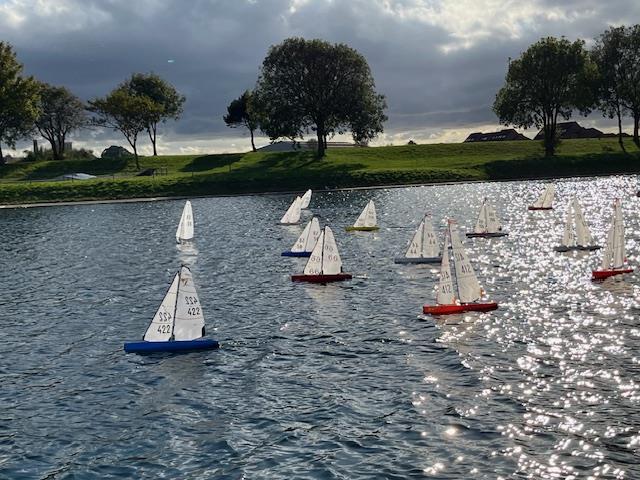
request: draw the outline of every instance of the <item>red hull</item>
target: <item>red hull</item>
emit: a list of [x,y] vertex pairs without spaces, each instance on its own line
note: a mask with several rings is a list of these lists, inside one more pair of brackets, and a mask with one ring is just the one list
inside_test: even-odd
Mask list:
[[553,207],[538,207],[530,206],[529,205],[528,210],[553,210]]
[[498,308],[498,304],[495,302],[489,302],[485,303],[473,303],[457,305],[423,305],[423,314],[440,315],[457,314],[472,311],[484,312],[494,310]]
[[292,281],[315,283],[328,283],[332,282],[350,280],[352,279],[352,274],[341,273],[339,274],[327,275],[323,274],[317,275],[306,275],[302,274],[292,275],[291,278]]
[[628,268],[630,269],[610,270],[596,270],[592,271],[592,280],[604,280],[610,277],[621,274],[632,273],[634,268]]

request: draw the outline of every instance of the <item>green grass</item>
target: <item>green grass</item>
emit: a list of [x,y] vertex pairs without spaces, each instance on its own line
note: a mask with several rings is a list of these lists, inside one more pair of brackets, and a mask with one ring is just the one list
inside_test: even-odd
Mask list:
[[[141,168],[157,168],[168,173],[157,177],[136,177],[134,160],[81,160],[16,164],[0,167],[0,203],[15,203],[166,196],[208,195],[346,187],[474,180],[508,179],[640,172],[640,154],[632,143],[628,141],[629,156],[621,153],[616,139],[563,140],[556,157],[544,159],[540,142],[497,142],[473,144],[437,144],[393,147],[329,149],[326,158],[319,160],[310,152],[263,153],[145,157],[140,158]],[[55,182],[36,180],[49,179],[74,171],[104,176],[95,180]]]

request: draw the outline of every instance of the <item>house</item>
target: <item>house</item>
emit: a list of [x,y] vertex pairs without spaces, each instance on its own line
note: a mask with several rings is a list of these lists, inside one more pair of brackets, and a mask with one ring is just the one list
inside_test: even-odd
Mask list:
[[498,132],[490,132],[486,133],[480,132],[471,133],[464,141],[464,143],[478,142],[499,141],[530,140],[529,138],[519,133],[514,129],[504,129]]
[[[564,122],[556,124],[558,138],[563,139],[595,138],[600,138],[606,135],[603,132],[595,128],[587,128],[583,127],[574,121],[569,122]],[[534,140],[544,140],[544,131],[542,129],[534,138]]]

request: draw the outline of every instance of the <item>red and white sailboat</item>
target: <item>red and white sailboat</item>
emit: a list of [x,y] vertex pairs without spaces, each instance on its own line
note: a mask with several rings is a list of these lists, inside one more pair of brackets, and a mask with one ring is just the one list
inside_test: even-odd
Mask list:
[[601,264],[600,269],[592,271],[592,280],[603,280],[612,276],[633,272],[633,268],[629,268],[626,264],[624,230],[624,224],[620,200],[616,199],[614,203],[614,209],[611,226],[608,235]]
[[295,274],[291,276],[292,281],[308,282],[313,283],[325,283],[348,280],[352,279],[352,274],[342,273],[342,263],[332,230],[327,226],[325,226],[318,239],[302,274]]
[[546,186],[544,192],[540,196],[534,203],[527,208],[530,210],[552,210],[554,206],[552,206],[555,194],[555,185],[550,184]]
[[[481,301],[484,292],[480,285],[462,244],[454,222],[449,221],[449,227],[445,234],[445,244],[442,254],[443,255],[440,273],[440,279],[436,296],[436,305],[423,305],[423,314],[438,315],[457,314],[472,311],[478,311],[483,312],[498,309],[498,303]],[[451,248],[454,266],[455,277],[452,276],[449,255],[449,245]]]

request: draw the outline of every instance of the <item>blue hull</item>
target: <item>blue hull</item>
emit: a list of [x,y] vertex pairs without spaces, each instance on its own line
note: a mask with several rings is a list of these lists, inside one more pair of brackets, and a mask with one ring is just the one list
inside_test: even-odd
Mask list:
[[124,345],[124,349],[126,353],[143,353],[166,352],[186,352],[193,351],[210,350],[219,348],[219,344],[216,340],[208,339],[196,339],[198,340],[182,341],[173,341],[151,342],[146,341],[130,342],[126,342]]
[[311,256],[311,252],[298,252],[286,251],[281,253],[281,256],[294,257],[309,257]]

